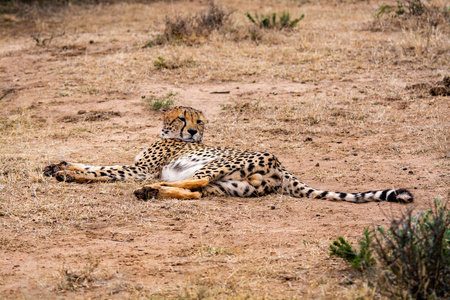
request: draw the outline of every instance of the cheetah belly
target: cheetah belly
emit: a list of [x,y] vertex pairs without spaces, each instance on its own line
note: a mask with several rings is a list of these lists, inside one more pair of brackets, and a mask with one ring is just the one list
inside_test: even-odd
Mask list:
[[216,159],[215,157],[202,157],[196,156],[186,155],[181,157],[170,163],[163,168],[161,172],[161,180],[168,182],[172,182],[185,180],[191,178],[194,173],[206,165],[210,162]]

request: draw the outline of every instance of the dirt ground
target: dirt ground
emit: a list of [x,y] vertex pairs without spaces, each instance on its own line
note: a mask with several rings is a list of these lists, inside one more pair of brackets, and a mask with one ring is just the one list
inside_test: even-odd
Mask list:
[[[428,209],[434,198],[448,199],[450,178],[449,158],[450,104],[448,96],[430,94],[429,90],[449,75],[450,49],[448,22],[433,29],[413,30],[390,28],[372,16],[383,1],[323,1],[319,2],[271,1],[229,1],[219,3],[233,10],[230,27],[187,42],[142,47],[164,29],[165,17],[198,12],[207,7],[206,2],[190,1],[103,4],[88,6],[71,5],[59,10],[31,9],[25,13],[0,14],[0,299],[113,298],[241,299],[324,298],[377,298],[377,292],[338,258],[329,258],[329,244],[340,235],[356,244],[366,226],[386,225],[411,205],[384,203],[358,204],[322,201],[277,195],[255,198],[213,197],[190,201],[162,200],[140,201],[133,196],[133,190],[141,186],[140,182],[120,182],[83,185],[57,182],[42,175],[42,167],[63,160],[98,165],[129,164],[142,149],[157,140],[162,122],[159,113],[150,109],[144,100],[176,93],[176,105],[192,106],[202,110],[208,119],[204,143],[272,152],[297,178],[314,187],[326,190],[350,192],[407,187],[414,195],[417,210]],[[293,31],[260,31],[260,39],[252,40],[245,12],[283,12],[306,16]],[[159,56],[166,60],[168,67],[154,66]]]

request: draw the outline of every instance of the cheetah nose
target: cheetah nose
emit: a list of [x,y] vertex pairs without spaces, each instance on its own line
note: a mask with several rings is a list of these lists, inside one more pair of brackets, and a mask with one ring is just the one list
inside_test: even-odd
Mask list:
[[189,128],[188,133],[192,135],[192,136],[196,134],[198,131],[194,129],[190,129]]

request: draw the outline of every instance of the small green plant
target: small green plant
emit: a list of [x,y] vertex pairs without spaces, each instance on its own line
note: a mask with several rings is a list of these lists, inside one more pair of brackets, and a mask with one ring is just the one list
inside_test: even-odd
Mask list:
[[158,68],[159,69],[168,68],[167,63],[166,63],[164,58],[162,56],[158,56],[157,58],[158,59],[154,61],[154,66]]
[[158,110],[162,108],[166,108],[174,104],[175,100],[175,96],[176,97],[178,93],[174,93],[170,92],[165,96],[159,98],[154,96],[150,97],[149,99],[145,100],[149,106],[152,110]]
[[227,110],[231,109],[231,106],[227,104],[220,104],[221,110]]
[[376,17],[379,18],[384,15],[388,15],[389,14],[393,11],[393,7],[391,5],[381,4],[378,9],[378,10],[375,14]]
[[354,249],[344,238],[340,237],[336,240],[330,245],[330,255],[338,256],[351,263],[353,268],[359,271],[363,271],[367,270],[376,264],[376,260],[372,257],[373,249],[370,249],[371,240],[374,234],[367,228],[365,228],[364,233],[363,239],[359,241],[360,247],[359,252]]
[[285,29],[293,29],[304,17],[304,13],[298,18],[291,20],[289,12],[283,12],[279,19],[277,20],[276,13],[265,15],[258,15],[256,12],[254,17],[249,13],[247,11],[246,15],[249,20],[255,25],[261,28],[268,29],[276,29],[280,30]]
[[214,255],[229,255],[233,254],[232,251],[231,251],[227,249],[218,247],[214,248],[207,247],[205,250],[207,253]]
[[184,58],[184,59],[178,56],[173,56],[169,59],[167,60],[163,57],[162,56],[158,56],[156,60],[154,61],[154,65],[157,69],[161,70],[163,69],[167,69],[171,70],[180,68],[187,67],[195,66],[196,62],[191,58]]

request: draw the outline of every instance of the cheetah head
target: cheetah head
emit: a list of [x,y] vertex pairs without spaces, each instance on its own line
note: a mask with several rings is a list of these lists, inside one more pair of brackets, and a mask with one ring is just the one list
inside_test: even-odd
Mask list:
[[202,112],[193,108],[180,106],[177,106],[170,109],[162,109],[164,125],[161,134],[161,139],[174,138],[180,139],[187,142],[202,142],[205,123],[205,118]]

